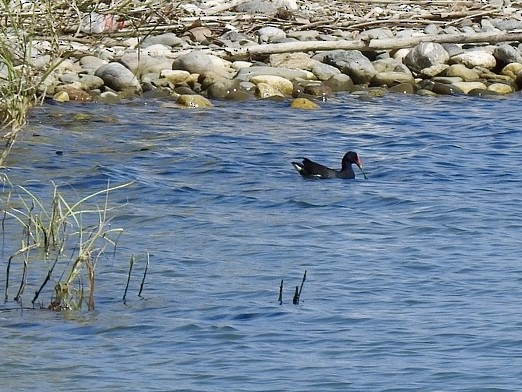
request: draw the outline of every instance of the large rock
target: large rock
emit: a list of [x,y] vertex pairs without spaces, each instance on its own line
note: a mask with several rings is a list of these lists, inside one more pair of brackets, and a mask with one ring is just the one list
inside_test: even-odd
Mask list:
[[452,64],[446,71],[446,76],[453,77],[460,77],[463,81],[470,82],[479,80],[480,77],[477,71],[468,68],[463,64]]
[[505,43],[497,46],[493,53],[494,57],[502,64],[517,63],[522,63],[522,55],[517,49],[510,45]]
[[489,69],[493,69],[496,65],[496,60],[492,53],[486,51],[480,50],[471,50],[461,54],[451,57],[450,63],[455,64],[462,64],[469,68],[478,67],[483,67]]
[[295,53],[286,53],[274,54],[270,55],[269,59],[271,67],[277,67],[293,69],[300,69],[312,71],[312,68],[316,65],[321,63],[317,60],[313,59],[307,54],[303,52],[297,52]]
[[140,93],[141,89],[139,81],[131,71],[121,64],[116,62],[112,62],[100,67],[96,70],[95,75],[101,78],[107,86],[117,91],[132,89]]
[[229,70],[224,60],[216,56],[207,54],[201,51],[193,51],[180,56],[173,61],[172,68],[174,70],[184,70],[191,73],[202,74],[208,71],[212,71],[221,74],[227,74]]
[[259,75],[251,78],[251,82],[257,85],[261,83],[267,84],[285,95],[292,95],[293,89],[293,85],[291,81],[282,77],[274,75]]
[[369,82],[373,78],[376,73],[376,71],[368,58],[363,55],[359,50],[336,50],[326,54],[324,58],[324,62],[334,66],[339,69],[343,73],[349,75],[352,80],[357,84],[364,84]]
[[259,29],[256,33],[259,38],[259,43],[268,43],[279,42],[286,38],[286,33],[281,29],[270,26],[266,26],[268,27],[263,27]]
[[380,72],[373,77],[371,81],[371,85],[376,86],[392,86],[398,84],[407,83],[412,85],[414,84],[414,80],[413,76],[402,72]]
[[437,43],[420,43],[407,54],[404,59],[404,63],[412,70],[419,73],[422,69],[431,67],[440,64],[445,64],[449,60],[449,56],[447,52],[443,47],[443,46]]

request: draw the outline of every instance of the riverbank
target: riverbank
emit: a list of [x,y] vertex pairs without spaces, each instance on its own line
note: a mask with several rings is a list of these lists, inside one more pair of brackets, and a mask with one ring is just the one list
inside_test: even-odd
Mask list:
[[[522,39],[522,14],[519,8],[505,2],[394,1],[386,0],[340,2],[280,0],[227,1],[136,4],[136,9],[97,8],[90,13],[66,18],[58,46],[64,55],[39,87],[40,93],[57,101],[115,101],[137,94],[171,97],[178,105],[192,107],[211,106],[214,99],[301,98],[293,105],[312,108],[332,94],[343,91],[361,95],[381,95],[387,93],[501,95],[514,93],[522,87],[522,58],[519,43]],[[36,69],[49,70],[51,58],[46,49],[52,46],[48,40],[35,37],[30,63]]]

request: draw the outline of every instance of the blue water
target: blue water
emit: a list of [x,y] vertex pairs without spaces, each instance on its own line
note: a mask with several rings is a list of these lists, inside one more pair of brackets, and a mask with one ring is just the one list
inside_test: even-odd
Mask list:
[[[34,290],[24,294],[24,311],[12,299],[0,306],[0,389],[7,391],[281,391],[513,391],[522,390],[522,200],[520,95],[497,100],[468,97],[428,98],[396,95],[366,100],[347,95],[334,98],[317,111],[290,110],[286,101],[218,102],[209,110],[186,110],[163,107],[162,102],[136,100],[126,105],[48,105],[34,110],[28,128],[10,154],[9,181],[46,197],[55,182],[65,194],[77,199],[106,187],[134,180],[134,184],[109,196],[114,208],[112,226],[125,228],[113,258],[112,249],[97,263],[96,310],[92,312],[56,312],[28,309]],[[357,180],[302,180],[289,162],[304,156],[338,168],[343,153],[351,149],[360,153],[369,180],[356,171]],[[20,239],[9,231],[3,245],[0,286],[5,287],[5,264]],[[122,300],[131,254],[137,258],[125,304]],[[148,251],[151,261],[141,299],[137,295]],[[299,305],[292,305],[293,292],[307,270]],[[278,303],[280,279],[284,279],[283,304]],[[17,287],[20,277],[13,276],[11,285]]]

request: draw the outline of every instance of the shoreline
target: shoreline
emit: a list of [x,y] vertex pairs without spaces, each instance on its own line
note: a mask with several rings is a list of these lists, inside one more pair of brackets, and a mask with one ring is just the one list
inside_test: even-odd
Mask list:
[[[153,10],[163,22],[151,18],[146,26],[134,26],[115,10],[107,9],[102,13],[83,14],[74,37],[60,36],[60,49],[66,53],[40,87],[40,93],[59,102],[88,101],[114,102],[131,95],[167,96],[183,107],[209,107],[214,99],[240,100],[254,98],[299,99],[293,107],[313,108],[332,94],[343,92],[372,96],[393,92],[435,96],[442,94],[503,95],[515,93],[522,87],[522,11],[503,1],[485,5],[478,1],[447,2],[375,0],[343,3],[285,0],[224,0],[195,4],[183,1],[175,5],[162,3]],[[51,57],[47,52],[52,43],[41,38],[33,43],[34,53],[29,61],[34,68],[42,70],[50,69]]]

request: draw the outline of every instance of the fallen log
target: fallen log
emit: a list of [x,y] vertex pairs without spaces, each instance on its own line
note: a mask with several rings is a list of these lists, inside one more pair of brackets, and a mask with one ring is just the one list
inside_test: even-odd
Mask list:
[[407,48],[413,47],[422,42],[447,43],[463,44],[468,43],[488,43],[511,42],[518,42],[522,41],[522,33],[510,33],[487,32],[483,33],[470,33],[426,35],[404,38],[388,38],[374,39],[367,41],[359,40],[315,41],[305,41],[265,44],[258,45],[241,48],[222,48],[226,53],[225,57],[231,60],[243,60],[272,54],[296,52],[340,50],[387,50]]

